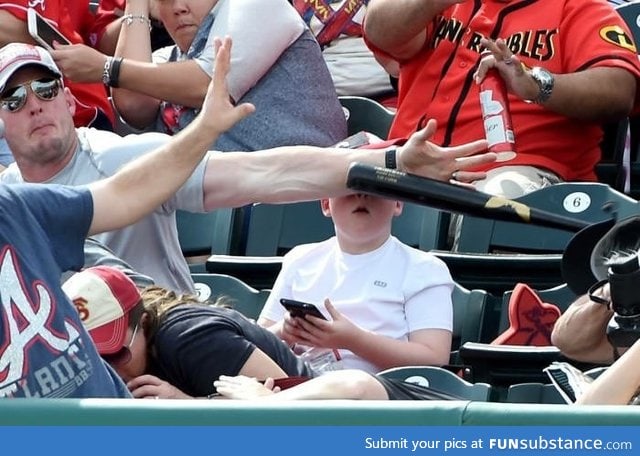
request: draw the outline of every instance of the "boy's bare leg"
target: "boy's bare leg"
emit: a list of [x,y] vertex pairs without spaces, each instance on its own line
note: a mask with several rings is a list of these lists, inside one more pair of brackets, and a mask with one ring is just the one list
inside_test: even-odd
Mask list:
[[282,391],[273,388],[273,379],[268,379],[264,385],[253,378],[241,376],[234,377],[222,376],[214,384],[218,392],[227,399],[253,399],[286,401],[291,400],[345,399],[360,400],[389,400],[387,392],[380,382],[373,376],[365,372],[357,370],[341,370],[329,372],[308,381]]

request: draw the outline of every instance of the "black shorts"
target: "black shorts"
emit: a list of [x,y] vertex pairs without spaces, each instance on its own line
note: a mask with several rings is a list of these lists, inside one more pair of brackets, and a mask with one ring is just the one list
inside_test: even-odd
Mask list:
[[377,381],[380,382],[385,389],[390,400],[463,400],[463,398],[431,388],[408,382],[398,379],[385,378],[381,376],[374,376]]

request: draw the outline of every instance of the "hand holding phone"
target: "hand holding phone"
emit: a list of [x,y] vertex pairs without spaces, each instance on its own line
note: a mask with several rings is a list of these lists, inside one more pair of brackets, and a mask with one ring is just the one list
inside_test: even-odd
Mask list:
[[310,315],[324,320],[328,320],[317,307],[313,304],[285,298],[281,298],[280,303],[285,307],[292,317],[303,318],[303,320],[306,315]]
[[33,8],[28,8],[27,13],[27,24],[29,33],[36,42],[41,46],[50,51],[54,49],[53,46],[54,41],[67,45],[71,43],[65,36],[48,22]]

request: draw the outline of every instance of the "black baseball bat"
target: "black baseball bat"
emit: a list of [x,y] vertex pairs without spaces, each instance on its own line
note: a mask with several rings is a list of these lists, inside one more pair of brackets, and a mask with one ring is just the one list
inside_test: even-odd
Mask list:
[[347,185],[350,189],[428,206],[443,210],[481,218],[533,224],[576,232],[591,224],[590,223],[535,208],[513,200],[488,194],[458,185],[409,174],[399,171],[358,163],[350,165],[347,178]]

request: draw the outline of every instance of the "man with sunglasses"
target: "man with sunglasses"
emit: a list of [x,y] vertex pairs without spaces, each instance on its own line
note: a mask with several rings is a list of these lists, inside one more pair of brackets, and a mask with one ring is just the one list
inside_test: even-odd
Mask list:
[[[47,66],[36,69],[26,68],[6,82],[6,70],[1,70],[0,98],[4,111],[15,120],[5,134],[17,162],[0,175],[0,181],[7,183],[28,182],[73,185],[84,185],[111,175],[129,161],[168,141],[171,137],[158,133],[147,133],[122,137],[113,133],[85,128],[74,129],[71,117],[74,107],[68,97],[67,90],[58,88],[58,96],[50,101],[43,100],[44,88],[53,83],[46,79],[60,74],[49,54],[40,49],[41,60]],[[274,202],[277,188],[286,188],[277,174],[271,174],[273,162],[272,154],[282,153],[283,148],[256,153],[266,161],[249,174],[237,174],[250,159],[243,153],[209,153],[182,187],[151,214],[133,226],[101,235],[97,238],[138,271],[153,278],[156,284],[172,290],[193,293],[194,287],[188,266],[182,254],[176,230],[175,211],[206,212],[221,207],[235,207],[255,201]],[[479,154],[466,158],[482,149],[478,142],[451,148],[432,148],[427,141],[436,124],[430,125],[413,135],[403,147],[421,155],[425,161],[415,171],[429,177],[448,180],[456,170],[457,180],[464,181],[481,178],[485,173],[468,173],[464,169],[494,161],[494,154]],[[298,180],[280,198],[287,200],[314,199],[328,195],[309,183],[323,167],[316,164],[315,157],[321,154],[331,161],[331,149],[306,147],[292,147],[288,160],[292,170],[297,170]],[[13,52],[29,49],[15,43],[0,50],[0,61],[26,58]],[[34,85],[41,95],[28,97],[33,101],[22,104],[20,94],[31,94],[33,89],[27,81],[39,80]],[[258,199],[247,195],[260,195],[270,189],[274,192]],[[224,173],[213,162],[224,163]],[[309,170],[309,164],[316,166]]]
[[[87,235],[115,229],[135,222],[167,199],[187,178],[204,155],[208,146],[224,131],[252,112],[252,105],[231,106],[225,80],[229,65],[230,40],[218,44],[216,72],[209,87],[202,113],[187,130],[147,156],[135,161],[112,176],[82,187],[47,186],[28,184],[0,185],[0,350],[0,397],[129,397],[126,387],[100,358],[74,307],[65,295],[60,285],[61,272],[70,269],[79,269],[83,264],[83,245]],[[18,131],[25,135],[24,140],[45,143],[62,139],[53,134],[63,122],[72,122],[71,117],[60,119],[55,113],[68,105],[70,96],[59,82],[60,76],[48,55],[38,48],[21,44],[0,50],[0,121],[5,124],[7,133]]]

